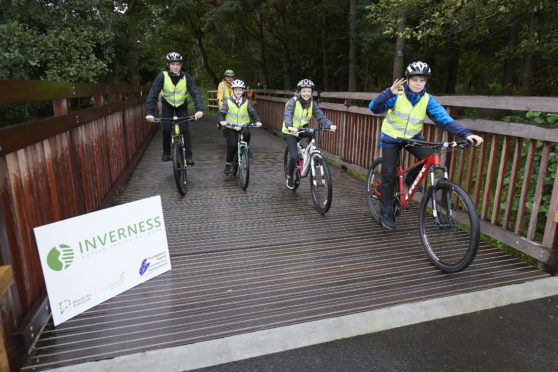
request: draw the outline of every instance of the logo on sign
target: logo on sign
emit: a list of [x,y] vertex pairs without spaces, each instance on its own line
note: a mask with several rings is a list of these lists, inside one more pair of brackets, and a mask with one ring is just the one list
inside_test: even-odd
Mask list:
[[47,256],[47,263],[48,267],[55,271],[61,271],[66,269],[70,267],[74,260],[75,255],[72,248],[68,245],[64,244],[61,244],[57,247],[53,247],[49,252]]

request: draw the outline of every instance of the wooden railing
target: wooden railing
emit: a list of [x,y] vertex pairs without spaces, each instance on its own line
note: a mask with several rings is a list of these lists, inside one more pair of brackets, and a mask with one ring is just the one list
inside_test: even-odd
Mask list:
[[[466,107],[495,110],[558,112],[558,98],[550,97],[437,96],[437,100],[462,124],[471,131],[484,137],[485,142],[481,147],[446,156],[444,160],[450,171],[450,177],[464,187],[474,200],[481,218],[481,229],[483,233],[536,259],[545,270],[553,273],[556,267],[558,238],[554,216],[558,208],[558,172],[556,168],[557,158],[550,155],[558,152],[558,127],[552,127],[492,120],[457,117],[458,107]],[[324,133],[320,140],[320,147],[325,150],[331,159],[365,176],[372,160],[382,155],[379,146],[380,130],[383,116],[373,114],[366,105],[379,93],[322,92],[314,97],[328,117],[340,127],[337,133]],[[275,131],[281,132],[285,102],[294,92],[288,91],[269,90],[257,96],[258,112],[266,126]],[[427,124],[423,130],[423,136],[432,141],[445,139],[449,134],[427,120]],[[405,160],[407,165],[412,160],[407,152]],[[542,215],[546,216],[544,221],[539,221]],[[351,103],[360,101],[360,106]]]
[[[0,81],[0,105],[42,101],[52,101],[54,116],[6,127],[0,130],[0,265],[10,265],[13,269],[14,283],[9,310],[2,312],[14,319],[2,319],[5,341],[9,348],[15,345],[15,340],[6,340],[7,335],[13,336],[16,329],[20,330],[26,343],[30,342],[35,334],[32,325],[24,324],[37,318],[33,312],[45,303],[45,286],[32,228],[97,210],[111,205],[120,185],[124,183],[155,128],[144,121],[146,92],[141,87],[46,82],[36,81]],[[90,108],[71,110],[78,98],[89,103]]]

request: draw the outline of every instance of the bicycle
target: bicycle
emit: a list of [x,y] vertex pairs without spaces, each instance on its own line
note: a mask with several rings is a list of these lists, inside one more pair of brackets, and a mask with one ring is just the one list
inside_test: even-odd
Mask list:
[[[471,264],[475,257],[478,249],[480,238],[480,222],[473,201],[463,188],[448,179],[448,169],[440,164],[440,153],[452,151],[457,148],[461,150],[471,145],[465,140],[449,142],[430,142],[412,139],[396,138],[406,146],[427,146],[433,149],[434,153],[403,170],[402,155],[400,151],[396,174],[396,188],[393,201],[393,217],[398,217],[403,209],[408,209],[413,196],[428,173],[430,177],[430,185],[423,195],[419,205],[418,218],[418,224],[421,240],[427,255],[436,267],[446,272],[457,272],[465,269]],[[372,163],[367,176],[367,198],[369,210],[374,219],[380,224],[380,188],[383,169],[383,158],[378,158]],[[421,170],[407,192],[404,191],[404,177],[412,169],[422,166]],[[436,170],[442,170],[443,176],[435,176]]]
[[232,166],[232,171],[233,175],[237,174],[238,170],[240,170],[239,176],[240,186],[244,191],[248,187],[249,177],[249,150],[248,143],[244,140],[244,136],[242,128],[248,128],[257,127],[257,125],[253,123],[243,124],[245,125],[231,124],[228,123],[226,126],[232,128],[237,128],[241,129],[238,138],[237,150],[234,156]]
[[172,118],[156,118],[155,123],[173,122],[173,129],[171,133],[171,157],[173,164],[173,170],[177,189],[182,196],[186,195],[188,186],[187,177],[186,148],[184,145],[184,139],[180,129],[180,124],[195,120],[195,115],[184,117],[179,117],[175,116]]
[[[313,134],[318,131],[325,130],[329,130],[324,128],[300,128],[297,133],[308,133],[312,134],[312,138],[304,149],[299,143],[297,143],[298,153],[297,165],[293,172],[293,179],[294,187],[293,191],[297,189],[300,184],[301,178],[305,178],[310,172],[310,185],[313,202],[316,210],[321,214],[325,214],[330,208],[332,201],[332,183],[329,169],[318,148]],[[289,160],[289,151],[287,145],[284,155],[284,167],[285,179],[287,179],[289,172],[288,166]]]

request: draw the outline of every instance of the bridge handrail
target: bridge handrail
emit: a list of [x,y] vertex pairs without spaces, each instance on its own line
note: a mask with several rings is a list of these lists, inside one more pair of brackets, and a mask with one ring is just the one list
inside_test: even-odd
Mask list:
[[[28,331],[41,328],[42,324],[32,324],[47,317],[33,314],[35,308],[48,314],[48,307],[36,305],[44,303],[45,286],[33,232],[35,227],[94,211],[111,205],[119,189],[127,180],[133,167],[156,128],[144,121],[146,88],[127,85],[88,84],[80,83],[12,80],[0,80],[0,105],[10,105],[40,101],[51,101],[53,116],[0,128],[0,264],[12,266],[14,277],[10,300],[4,313],[9,315],[2,320],[3,333],[11,345],[16,344],[14,333],[22,333],[22,342],[29,344],[37,333]],[[83,102],[90,107],[82,110]]]

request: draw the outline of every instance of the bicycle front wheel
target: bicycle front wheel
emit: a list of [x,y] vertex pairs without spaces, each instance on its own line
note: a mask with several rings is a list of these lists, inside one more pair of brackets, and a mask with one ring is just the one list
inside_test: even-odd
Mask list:
[[175,142],[172,146],[172,155],[174,175],[177,188],[180,194],[184,196],[187,191],[187,170],[185,162],[183,147],[179,142]]
[[310,184],[312,196],[315,208],[319,213],[324,214],[329,210],[332,202],[332,183],[330,173],[327,165],[323,158],[319,155],[313,155],[311,160],[312,162],[312,168],[310,174]]
[[240,181],[240,185],[243,190],[247,188],[249,180],[249,161],[248,152],[246,148],[242,148],[240,152],[239,171]]
[[367,177],[367,201],[369,210],[372,216],[376,222],[381,223],[379,218],[381,213],[380,202],[380,191],[379,189],[382,181],[383,167],[383,158],[377,158],[372,164],[369,169]]
[[470,196],[459,185],[447,180],[439,180],[436,185],[428,188],[421,201],[419,209],[419,231],[424,248],[427,254],[436,267],[446,272],[457,272],[465,269],[471,264],[475,257],[478,249],[480,238],[480,224],[478,215]]

